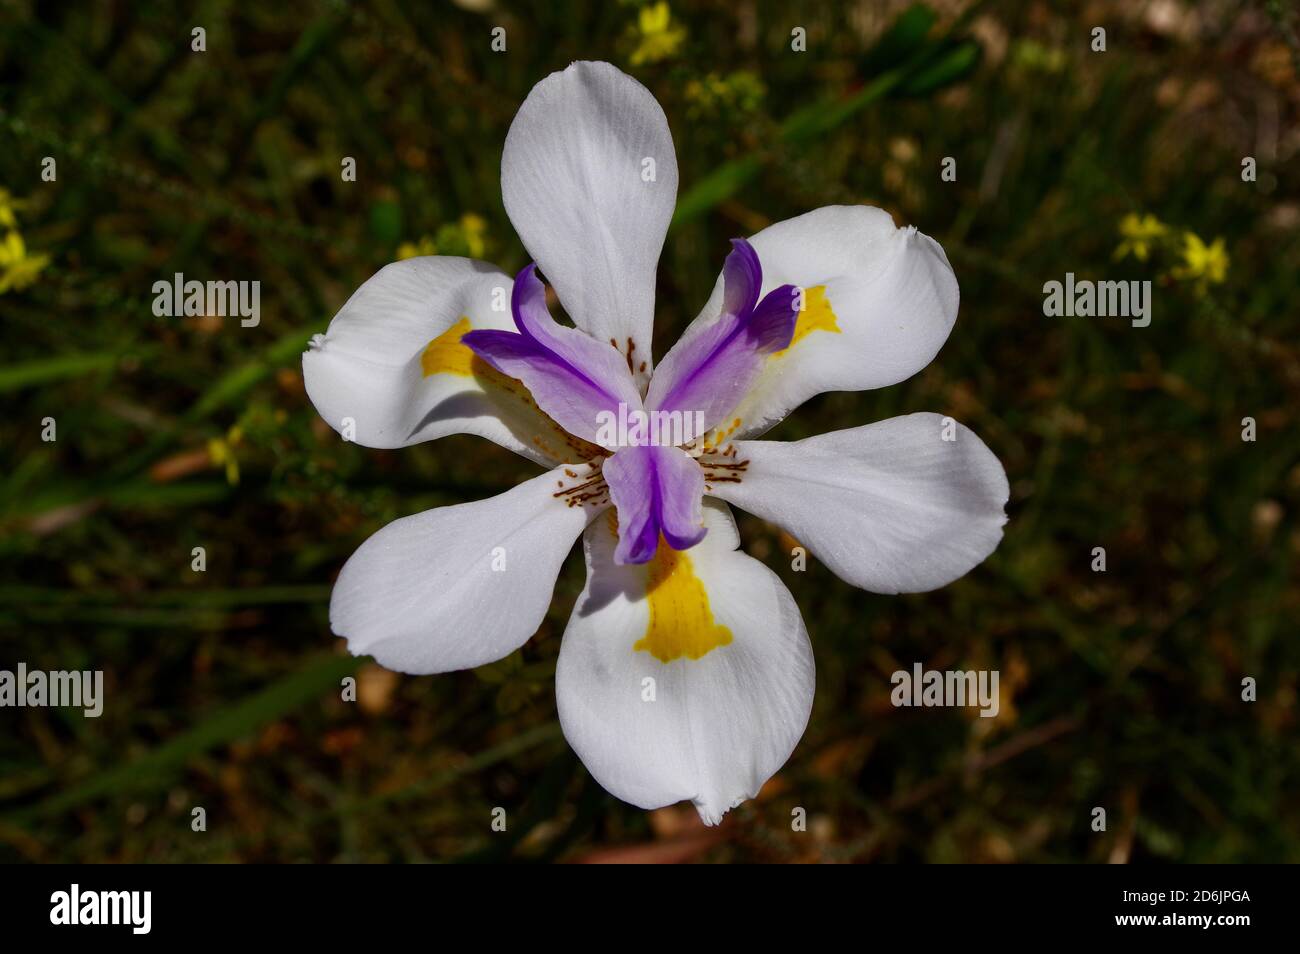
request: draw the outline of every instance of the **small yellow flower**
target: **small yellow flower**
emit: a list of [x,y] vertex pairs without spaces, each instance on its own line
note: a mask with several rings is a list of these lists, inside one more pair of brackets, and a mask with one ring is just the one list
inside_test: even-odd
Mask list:
[[17,221],[14,213],[26,204],[22,201],[15,199],[7,189],[0,187],[0,227],[11,229],[17,229]]
[[429,236],[423,236],[416,242],[403,242],[398,246],[397,254],[399,261],[415,257],[437,255],[437,250],[435,244]]
[[735,114],[751,112],[760,106],[766,92],[763,82],[752,72],[741,70],[724,77],[715,72],[689,80],[684,91],[688,104],[688,116],[693,119],[710,118],[724,113]]
[[630,57],[633,66],[662,61],[674,55],[686,37],[686,29],[672,21],[671,12],[667,2],[661,1],[640,9],[636,28],[637,44]]
[[225,436],[209,439],[207,449],[211,464],[215,466],[224,466],[226,479],[231,486],[238,485],[240,478],[239,464],[233,449],[242,441],[242,429],[237,425],[230,428]]
[[487,245],[486,240],[487,222],[481,217],[472,213],[465,213],[460,220],[460,228],[471,258],[482,258],[486,252]]
[[420,256],[430,256],[439,254],[483,258],[489,250],[490,242],[487,234],[488,224],[479,214],[465,213],[458,221],[445,223],[439,227],[433,237],[425,235],[415,242],[403,242],[398,246],[397,255],[399,260]]
[[1119,224],[1119,230],[1122,240],[1114,254],[1115,259],[1121,259],[1131,253],[1140,261],[1146,261],[1150,254],[1151,246],[1166,236],[1170,230],[1152,214],[1140,216],[1130,212],[1122,218]]
[[37,277],[50,261],[50,256],[43,254],[29,255],[21,235],[15,230],[10,230],[0,245],[0,295],[12,290],[21,290],[34,283]]
[[1183,264],[1173,269],[1173,274],[1177,279],[1194,281],[1203,285],[1209,283],[1219,284],[1225,281],[1229,263],[1229,258],[1223,238],[1218,237],[1209,246],[1198,236],[1190,231],[1183,235],[1184,243],[1182,254]]

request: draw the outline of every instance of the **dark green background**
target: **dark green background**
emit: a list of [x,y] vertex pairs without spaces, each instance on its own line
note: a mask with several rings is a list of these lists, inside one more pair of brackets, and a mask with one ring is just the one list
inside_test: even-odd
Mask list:
[[[0,185],[24,200],[22,236],[53,262],[30,289],[1,296],[0,664],[105,669],[109,700],[98,721],[59,708],[0,711],[0,860],[103,861],[574,859],[598,853],[706,860],[1227,861],[1300,859],[1297,645],[1300,482],[1296,280],[1300,222],[1297,16],[1289,3],[897,3],[674,2],[688,37],[674,58],[631,68],[635,7],[608,2],[502,3],[485,12],[400,0],[363,7],[321,1],[303,4],[10,3],[0,7]],[[463,436],[390,453],[345,444],[321,422],[303,393],[298,355],[354,289],[409,242],[474,212],[488,222],[489,257],[511,272],[527,261],[500,204],[499,155],[512,116],[534,82],[576,58],[609,59],[645,82],[665,107],[678,149],[682,205],[660,265],[656,350],[660,356],[707,297],[731,237],[828,203],[878,204],[942,242],[962,286],[958,324],[934,364],[908,382],[876,392],[824,395],[803,407],[771,435],[788,439],[922,409],[954,415],[979,433],[1004,463],[1012,485],[1008,533],[996,554],[963,580],[932,594],[883,598],[851,589],[817,564],[793,574],[776,528],[742,517],[745,548],[780,572],[801,605],[816,652],[818,693],[808,733],[770,789],[702,838],[689,805],[650,816],[603,793],[564,744],[555,719],[553,662],[583,571],[574,553],[540,634],[509,660],[476,672],[395,680],[343,654],[326,621],[330,581],[366,536],[398,515],[498,493],[534,469],[490,443]],[[1229,279],[1204,291],[1168,277],[1172,259],[1113,261],[1119,218],[1135,211],[1228,244]],[[889,705],[889,673],[918,661],[930,668],[999,668],[1007,694],[999,720]],[[173,274],[262,281],[261,326],[152,317],[151,284]],[[1043,317],[1041,285],[1065,275],[1155,281],[1153,324]],[[762,80],[763,97],[707,110],[687,95],[694,81],[741,70]],[[231,485],[206,448],[237,425],[240,483]],[[365,707],[338,700],[339,679],[360,669]],[[508,833],[489,831],[491,807],[508,809]],[[340,157],[357,158],[358,182],[340,182]],[[190,549],[207,547],[208,572],[190,572]],[[1258,157],[1258,182],[1241,182],[1240,160]],[[792,27],[808,29],[808,52],[790,52]],[[45,155],[58,158],[58,182],[39,181]],[[40,442],[44,416],[58,419],[58,443]],[[807,808],[809,831],[790,831],[792,807]],[[207,808],[208,832],[190,832],[194,805]],[[207,29],[207,53],[190,51],[191,27]],[[941,157],[957,158],[957,182],[940,181]],[[1107,52],[1090,51],[1089,31],[1107,27]],[[508,52],[489,49],[495,25],[507,27]],[[1092,807],[1108,809],[1108,831],[1090,830]],[[1258,702],[1240,700],[1244,676],[1258,680]],[[1108,551],[1107,573],[1090,571],[1094,546]],[[1241,441],[1242,417],[1258,421],[1257,442]]]

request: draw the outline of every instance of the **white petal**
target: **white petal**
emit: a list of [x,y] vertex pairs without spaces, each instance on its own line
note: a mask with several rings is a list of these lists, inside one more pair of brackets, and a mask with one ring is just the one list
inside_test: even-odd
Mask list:
[[[959,301],[957,282],[939,243],[911,228],[896,228],[888,212],[865,206],[828,206],[770,226],[749,238],[762,264],[762,295],[785,283],[804,289],[804,305],[791,347],[770,357],[763,373],[731,417],[740,421],[728,435],[736,439],[762,434],[812,395],[835,390],[853,391],[889,386],[913,375],[932,361],[953,328]],[[721,276],[707,305],[684,334],[691,336],[718,319],[723,304]]]
[[480,362],[458,338],[470,329],[515,330],[509,307],[512,280],[490,264],[457,257],[418,257],[388,264],[358,289],[302,357],[306,391],[323,418],[340,433],[363,446],[382,448],[402,447],[454,433],[476,433],[549,467],[557,462],[588,459],[587,449],[538,409],[522,385]]
[[673,141],[663,111],[647,88],[606,62],[577,62],[537,83],[517,113],[507,137],[502,158],[502,194],[507,212],[528,251],[540,266],[574,323],[604,343],[613,339],[625,353],[629,337],[634,342],[633,363],[649,362],[657,263],[675,203],[678,177]]
[[[559,715],[567,740],[599,783],[622,800],[649,810],[690,798],[707,824],[717,824],[728,809],[753,796],[786,761],[806,728],[814,693],[814,662],[803,620],[789,592],[773,571],[740,551],[734,522],[724,504],[711,500],[705,508],[708,533],[702,543],[683,553],[670,582],[659,582],[647,597],[648,580],[667,571],[663,548],[650,564],[619,566],[612,561],[616,538],[610,515],[595,520],[583,537],[589,578],[563,638],[555,677]],[[671,637],[673,624],[685,626],[686,640],[678,644]],[[714,626],[727,628],[725,640]]]
[[545,615],[563,559],[598,508],[569,507],[556,493],[558,483],[566,483],[564,466],[489,499],[435,509],[396,520],[373,535],[352,555],[341,571],[331,599],[330,619],[333,632],[347,638],[351,653],[373,655],[380,664],[397,671],[424,674],[470,668],[500,659],[522,645],[537,629]]
[[1001,539],[1009,490],[1006,474],[996,457],[972,431],[935,413],[917,413],[793,442],[736,441],[736,461],[749,461],[740,483],[713,483],[708,492],[785,528],[843,580],[877,593],[920,592],[938,588],[964,575],[993,552]]

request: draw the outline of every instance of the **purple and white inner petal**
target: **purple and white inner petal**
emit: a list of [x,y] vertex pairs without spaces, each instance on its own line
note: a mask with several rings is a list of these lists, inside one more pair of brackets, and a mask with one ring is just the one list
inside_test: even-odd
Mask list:
[[661,537],[676,550],[688,549],[701,541],[705,535],[702,510],[704,475],[696,461],[683,450],[673,447],[641,445],[622,448],[604,464],[604,476],[618,517],[619,540],[614,557],[618,564],[647,563],[654,555]]
[[716,322],[683,339],[665,356],[653,377],[646,401],[650,411],[701,413],[705,428],[712,428],[725,419],[746,394],[762,370],[767,357],[789,346],[799,314],[799,290],[793,285],[778,286],[759,302],[758,293],[762,283],[762,268],[753,247],[743,239],[736,239],[724,267],[723,311]]
[[557,324],[546,307],[544,285],[536,275],[536,264],[530,264],[516,276],[510,301],[517,332],[496,330],[470,331],[461,341],[498,371],[523,382],[539,406],[571,434],[597,444],[601,421],[607,413],[617,413],[620,405],[640,410],[641,400],[624,357],[613,348],[576,329]]

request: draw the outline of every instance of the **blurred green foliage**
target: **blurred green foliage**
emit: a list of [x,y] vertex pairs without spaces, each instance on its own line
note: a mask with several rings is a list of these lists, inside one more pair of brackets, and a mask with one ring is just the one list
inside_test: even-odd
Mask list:
[[[98,720],[61,708],[0,711],[0,860],[101,861],[562,859],[655,842],[701,860],[1180,861],[1300,860],[1300,749],[1297,745],[1300,469],[1297,265],[1300,261],[1300,91],[1295,11],[1277,2],[848,2],[795,11],[776,0],[672,4],[665,38],[644,47],[642,11],[633,3],[315,3],[302,6],[9,3],[0,8],[0,182],[14,198],[27,254],[50,256],[30,286],[1,294],[0,666],[105,669],[109,704]],[[552,683],[561,630],[582,582],[581,560],[570,558],[543,628],[517,655],[472,673],[400,678],[342,654],[326,620],[330,580],[353,549],[391,518],[490,495],[533,473],[527,462],[467,436],[385,453],[340,442],[304,396],[297,356],[350,293],[404,245],[482,243],[507,271],[527,261],[500,204],[499,155],[513,113],[536,80],[576,59],[608,59],[645,81],[665,107],[679,151],[681,202],[660,266],[656,354],[662,354],[708,295],[731,237],[828,203],[878,204],[942,242],[962,286],[957,328],[930,369],[892,389],[815,398],[772,434],[789,439],[921,409],[952,414],[978,432],[1005,463],[1013,490],[1004,544],[970,576],[934,594],[884,598],[853,590],[816,563],[792,573],[777,529],[742,516],[744,545],[780,573],[802,607],[817,657],[818,695],[808,734],[763,797],[738,809],[716,837],[700,840],[689,807],[647,814],[616,801],[590,780],[557,731]],[[889,705],[889,674],[920,660],[929,668],[997,667],[1005,694],[999,719]],[[263,281],[262,323],[153,317],[151,283],[173,274]],[[1153,323],[1043,317],[1042,284],[1065,275],[1155,282]],[[1230,264],[1221,284],[1180,280],[1175,258],[1114,258],[1122,218],[1150,213],[1176,233],[1223,239]],[[360,704],[339,699],[340,679],[359,676]],[[492,834],[489,812],[507,807],[509,834]],[[1092,807],[1108,808],[1108,832],[1090,830]],[[792,807],[807,808],[809,831],[790,831]],[[207,808],[208,832],[190,832],[194,805]],[[492,27],[507,28],[508,51],[491,51]],[[189,569],[194,546],[207,548],[207,572]],[[343,156],[356,158],[357,182],[340,181]],[[1257,181],[1241,181],[1242,157],[1257,158]],[[56,418],[58,442],[41,441],[42,418]],[[44,156],[57,158],[57,181],[41,181]],[[1240,699],[1245,676],[1258,680],[1258,701]],[[193,27],[206,28],[206,52],[190,50]],[[806,29],[807,52],[791,51],[793,27]],[[957,181],[940,179],[943,157],[956,159]],[[1108,30],[1104,54],[1089,46],[1097,25]],[[1107,549],[1107,572],[1091,571],[1096,546]],[[1257,440],[1242,441],[1242,418],[1257,421]]]

